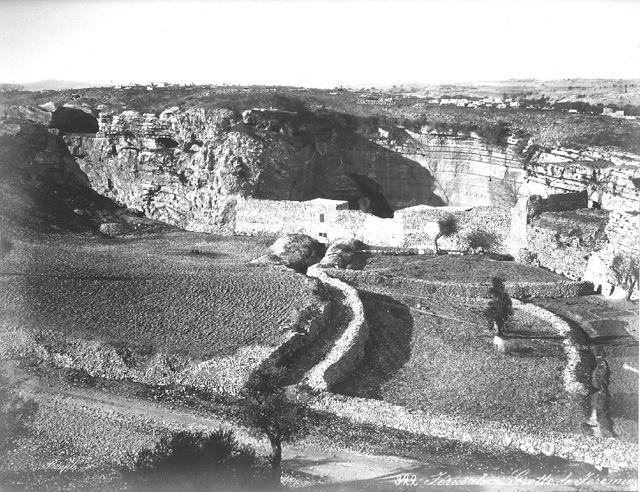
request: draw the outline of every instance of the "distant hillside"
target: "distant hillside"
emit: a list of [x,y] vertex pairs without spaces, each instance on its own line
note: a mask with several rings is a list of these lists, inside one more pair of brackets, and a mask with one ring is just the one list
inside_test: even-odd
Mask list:
[[48,90],[56,90],[77,89],[93,87],[97,87],[101,84],[94,84],[96,83],[71,81],[52,79],[47,79],[45,80],[23,84],[25,90],[33,91]]

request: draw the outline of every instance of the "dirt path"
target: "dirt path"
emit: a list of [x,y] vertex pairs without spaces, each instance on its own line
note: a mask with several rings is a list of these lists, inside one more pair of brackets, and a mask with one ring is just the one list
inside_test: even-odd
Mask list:
[[[477,491],[502,490],[508,492],[525,491],[621,490],[621,487],[601,487],[594,489],[580,487],[575,483],[578,477],[571,477],[567,483],[560,483],[565,477],[557,474],[546,477],[529,475],[526,469],[513,471],[513,476],[499,474],[499,462],[495,467],[495,474],[469,471],[462,465],[456,465],[457,460],[435,455],[432,460],[363,453],[337,446],[331,441],[310,439],[294,445],[285,445],[283,452],[283,482],[290,487],[303,487],[307,490],[368,491],[408,490]],[[178,429],[211,430],[222,428],[234,430],[239,441],[254,447],[259,454],[267,455],[271,450],[266,439],[255,439],[247,429],[230,423],[204,410],[192,409],[111,392],[101,389],[70,386],[64,382],[50,377],[42,377],[28,369],[21,369],[15,362],[2,361],[0,367],[5,375],[12,368],[13,381],[19,383],[24,393],[50,405],[73,407],[74,411],[69,415],[85,412],[95,417],[95,410],[115,416],[128,423],[137,418],[153,421],[159,428]],[[404,479],[407,486],[396,485],[396,481]]]
[[[468,491],[502,490],[507,491],[535,490],[542,492],[579,490],[577,486],[560,484],[562,477],[551,477],[555,482],[551,484],[536,483],[532,488],[533,478],[527,478],[527,470],[521,470],[522,475],[512,477],[501,475],[495,476],[472,474],[460,467],[393,456],[364,454],[340,448],[330,449],[304,444],[284,446],[283,461],[283,480],[285,484],[294,487],[304,485],[306,490],[371,490],[375,491],[406,490],[404,486],[396,485],[396,481],[404,479],[411,491],[423,488],[427,490]],[[223,428],[234,430],[239,440],[254,447],[260,454],[269,454],[270,448],[266,440],[254,438],[246,429],[229,423],[203,412],[108,393],[98,390],[42,384],[31,378],[21,384],[24,392],[43,402],[68,405],[84,409],[97,409],[127,417],[139,417],[150,419],[167,428],[186,428],[203,430]],[[474,480],[482,480],[481,485],[467,485]]]

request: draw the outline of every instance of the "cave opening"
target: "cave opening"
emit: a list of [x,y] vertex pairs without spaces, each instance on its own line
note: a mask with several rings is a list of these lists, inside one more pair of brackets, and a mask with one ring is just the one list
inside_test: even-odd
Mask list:
[[392,218],[394,213],[383,193],[382,187],[372,179],[366,176],[357,174],[350,174],[349,176],[356,186],[359,192],[358,196],[349,197],[349,208],[367,212],[382,218]]
[[50,123],[50,127],[55,128],[64,133],[97,133],[99,130],[99,125],[97,119],[91,114],[80,109],[64,107],[61,107],[52,113],[52,119]]
[[173,138],[167,137],[159,137],[155,140],[158,147],[162,148],[166,148],[170,149],[178,147],[179,143],[175,140]]

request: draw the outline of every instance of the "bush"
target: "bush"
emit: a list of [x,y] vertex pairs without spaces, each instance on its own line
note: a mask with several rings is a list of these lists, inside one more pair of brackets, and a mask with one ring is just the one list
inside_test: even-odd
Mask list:
[[526,265],[539,266],[540,264],[537,253],[531,251],[526,248],[522,248],[519,253],[520,262],[526,264]]
[[434,240],[436,253],[439,253],[438,239],[442,237],[448,237],[458,232],[459,226],[457,218],[453,215],[450,214],[438,220],[438,225],[439,231]]
[[613,259],[610,270],[613,277],[618,284],[624,287],[627,293],[626,300],[630,300],[634,290],[639,282],[639,262],[637,256],[627,256],[620,254],[616,254]]
[[498,239],[495,233],[479,229],[475,229],[466,234],[466,240],[471,250],[482,252],[489,252],[497,245]]
[[136,472],[151,472],[167,475],[215,465],[222,465],[230,462],[250,465],[256,462],[255,452],[251,449],[238,443],[235,436],[234,432],[230,430],[219,429],[211,433],[182,431],[169,436],[163,436],[153,449],[144,449],[135,456],[131,468]]

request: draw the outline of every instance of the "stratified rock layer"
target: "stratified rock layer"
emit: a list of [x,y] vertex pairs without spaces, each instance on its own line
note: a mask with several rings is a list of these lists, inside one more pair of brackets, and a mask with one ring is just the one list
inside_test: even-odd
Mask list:
[[492,145],[473,133],[467,136],[440,133],[426,127],[417,133],[399,127],[387,132],[332,113],[295,112],[272,109],[250,109],[241,114],[227,109],[170,108],[157,115],[125,111],[118,114],[64,106],[47,115],[46,108],[12,108],[5,116],[5,124],[22,119],[46,125],[61,134],[95,191],[146,215],[192,231],[234,231],[235,205],[239,197],[278,200],[304,200],[323,198],[348,201],[350,209],[359,209],[383,217],[391,217],[396,210],[417,205],[494,206],[512,207],[520,196],[586,191],[589,204],[607,209],[635,210],[638,196],[632,180],[640,178],[640,156],[598,149],[583,150],[541,149],[511,136],[504,145]]

